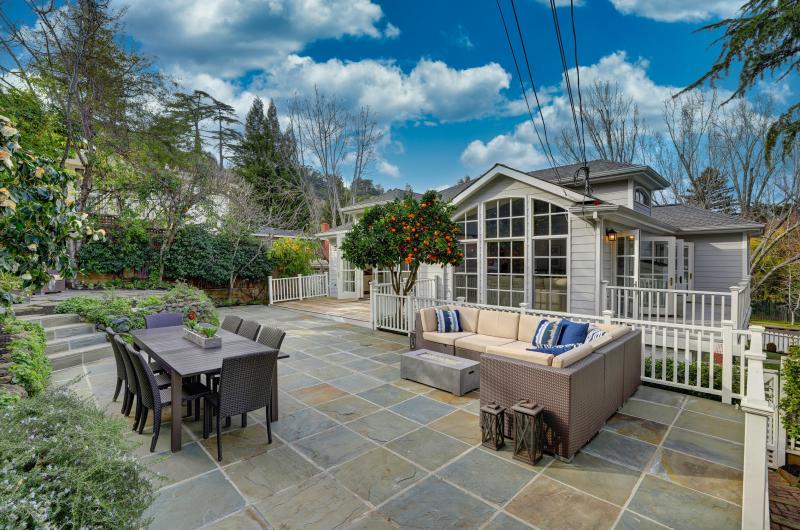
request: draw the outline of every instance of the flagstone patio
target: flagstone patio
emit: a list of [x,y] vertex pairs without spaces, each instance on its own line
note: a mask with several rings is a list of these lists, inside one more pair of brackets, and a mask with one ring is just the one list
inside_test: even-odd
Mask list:
[[[169,436],[162,432],[155,455],[148,452],[150,435],[130,435],[139,445],[135,452],[153,472],[159,495],[149,511],[153,528],[193,528],[414,529],[631,528],[740,528],[744,420],[741,412],[728,405],[644,386],[569,464],[547,456],[534,468],[512,460],[509,448],[497,452],[480,447],[477,392],[461,398],[399,378],[399,353],[408,349],[407,338],[286,309],[249,306],[220,310],[286,329],[284,348],[292,357],[279,363],[280,420],[273,424],[274,443],[267,445],[263,411],[251,414],[248,426],[242,430],[237,417],[223,435],[223,462],[215,461],[215,439],[202,440],[200,422],[185,423],[183,451],[169,453]],[[74,384],[78,390],[93,397],[113,415],[118,413],[119,404],[109,404],[114,385],[113,359],[54,373],[54,380],[63,382],[83,372],[87,377]]]

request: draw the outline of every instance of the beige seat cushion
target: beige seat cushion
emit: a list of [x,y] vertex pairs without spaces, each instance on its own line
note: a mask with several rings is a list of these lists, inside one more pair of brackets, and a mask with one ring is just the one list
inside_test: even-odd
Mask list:
[[594,351],[615,340],[614,336],[610,333],[607,333],[589,342],[588,344],[592,345]]
[[594,349],[591,343],[586,343],[559,355],[555,356],[552,362],[552,366],[556,368],[565,368],[577,362],[591,354],[594,350]]
[[627,326],[599,323],[595,323],[591,325],[603,330],[612,335],[615,339],[623,336],[631,330]]
[[539,323],[542,319],[542,317],[528,314],[522,314],[519,318],[517,340],[531,345],[533,335]]
[[459,332],[441,333],[434,331],[429,332],[423,332],[423,339],[433,342],[446,345],[454,345],[455,340],[473,335],[473,332]]
[[478,334],[488,336],[506,338],[509,342],[517,339],[519,318],[519,313],[511,312],[488,310],[481,310],[478,322]]
[[513,342],[511,339],[501,337],[497,337],[479,334],[475,334],[470,336],[458,339],[454,342],[457,348],[463,348],[483,353],[486,352],[486,346],[497,346]]
[[450,309],[458,310],[460,315],[460,322],[463,331],[466,331],[476,333],[478,328],[479,316],[481,311],[479,308],[453,305]]
[[531,351],[526,350],[532,347],[530,342],[515,341],[504,345],[494,346],[487,346],[486,353],[495,354],[543,365],[550,365],[555,355]]
[[423,332],[429,332],[438,330],[438,326],[435,311],[436,308],[431,307],[429,308],[421,309],[420,313]]

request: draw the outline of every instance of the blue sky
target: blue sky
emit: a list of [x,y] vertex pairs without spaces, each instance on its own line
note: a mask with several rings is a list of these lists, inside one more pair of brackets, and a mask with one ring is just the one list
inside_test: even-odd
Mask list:
[[[386,134],[371,176],[387,188],[411,185],[417,190],[448,185],[465,175],[479,175],[497,161],[528,170],[547,166],[526,119],[520,89],[494,0],[449,2],[425,0],[382,1],[376,0],[221,0],[153,2],[149,0],[113,0],[116,7],[127,6],[126,30],[144,52],[152,56],[156,66],[189,89],[200,88],[234,105],[243,117],[254,96],[275,100],[281,113],[292,94],[308,94],[317,85],[353,109],[370,104]],[[662,101],[706,71],[718,52],[711,33],[694,31],[702,25],[735,13],[741,0],[584,0],[575,2],[579,60],[584,87],[594,80],[610,80],[634,100],[652,129],[659,130]],[[547,128],[556,132],[567,124],[567,108],[562,87],[561,67],[548,0],[515,0],[537,86],[541,88]],[[783,98],[793,97],[798,85],[795,79],[781,84],[765,83],[762,88]],[[561,7],[559,14],[572,63],[569,8]],[[512,16],[509,0],[500,0],[508,18]],[[733,87],[732,79],[721,87]]]

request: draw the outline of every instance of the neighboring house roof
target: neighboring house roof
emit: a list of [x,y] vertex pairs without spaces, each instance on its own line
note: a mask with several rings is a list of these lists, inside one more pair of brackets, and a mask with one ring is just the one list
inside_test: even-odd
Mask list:
[[332,227],[325,231],[316,233],[315,236],[320,237],[328,237],[334,235],[338,233],[342,233],[350,231],[354,225],[354,222],[351,221],[340,225],[336,227]]
[[[625,173],[644,173],[656,187],[665,188],[669,186],[669,182],[648,166],[599,159],[587,161],[590,182],[595,182],[619,176]],[[576,174],[583,164],[577,163],[555,167],[532,171],[526,174],[542,180],[568,186],[573,185]],[[575,185],[582,185],[578,181]]]
[[[380,195],[374,196],[352,205],[341,208],[341,212],[345,212],[362,209],[367,207],[390,202],[396,199],[405,197],[410,192],[405,189],[395,188],[387,191]],[[423,195],[412,191],[411,193],[414,198],[419,199]]]
[[651,217],[676,227],[683,232],[717,230],[745,230],[750,229],[759,230],[763,228],[762,224],[753,222],[740,217],[704,209],[696,206],[681,204],[671,204],[651,207]]
[[283,229],[272,227],[267,226],[259,228],[253,235],[255,236],[262,237],[304,237],[304,234],[302,230],[297,230]]

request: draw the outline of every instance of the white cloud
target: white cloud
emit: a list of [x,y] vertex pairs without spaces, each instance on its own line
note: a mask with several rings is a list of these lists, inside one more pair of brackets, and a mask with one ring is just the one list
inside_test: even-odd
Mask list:
[[399,37],[401,33],[400,29],[392,23],[388,23],[384,31],[384,36],[391,39]]
[[460,158],[461,162],[471,173],[482,173],[495,163],[502,163],[523,170],[528,170],[539,167],[547,166],[547,159],[540,151],[534,148],[534,143],[537,142],[531,123],[527,121],[518,125],[512,133],[498,135],[485,143],[479,140],[472,141],[462,153]]
[[377,165],[377,169],[378,173],[384,176],[395,178],[400,178],[400,171],[399,167],[385,160],[381,160]]
[[319,63],[310,58],[294,55],[256,81],[266,91],[281,97],[290,97],[294,94],[311,94],[317,85],[328,94],[334,95],[348,108],[355,109],[363,105],[369,105],[383,123],[423,120],[429,118],[442,122],[460,121],[490,115],[508,103],[502,93],[509,86],[510,76],[500,65],[493,63],[478,67],[462,69],[451,68],[444,62],[421,59],[408,74],[395,64],[387,61],[365,60],[350,62],[333,59]]
[[723,18],[735,15],[745,0],[610,0],[617,10],[624,14],[631,14],[664,22],[702,21],[712,18]]
[[[555,0],[556,7],[570,7],[570,0]],[[573,5],[576,7],[580,7],[585,4],[584,0],[574,0]],[[550,5],[550,0],[535,0],[539,3],[545,5],[549,7]]]
[[774,81],[760,80],[757,85],[759,92],[768,96],[774,100],[777,103],[782,105],[786,104],[793,92],[789,84],[786,80],[778,81]]
[[376,26],[384,17],[381,7],[370,0],[207,0],[200,2],[192,0],[153,1],[149,0],[114,0],[119,8],[127,7],[125,22],[127,31],[142,43],[145,52],[157,56],[162,67],[180,66],[184,71],[212,72],[224,78],[236,77],[249,71],[267,69],[290,54],[299,52],[309,43],[317,40],[347,36],[379,38],[383,35],[392,39],[399,34],[399,29],[389,22],[383,32]]

